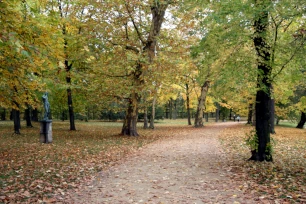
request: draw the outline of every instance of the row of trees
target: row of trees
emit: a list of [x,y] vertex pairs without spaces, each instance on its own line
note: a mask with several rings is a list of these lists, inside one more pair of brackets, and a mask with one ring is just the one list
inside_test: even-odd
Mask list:
[[[251,160],[272,161],[270,146],[270,133],[274,131],[274,117],[285,119],[290,115],[301,111],[305,122],[304,66],[306,32],[305,25],[306,3],[301,0],[288,1],[252,0],[241,1],[233,0],[216,1],[136,0],[93,1],[77,0],[18,0],[14,1],[0,1],[0,66],[1,84],[0,107],[13,110],[15,132],[19,134],[20,122],[20,110],[40,109],[42,92],[50,92],[50,106],[58,112],[69,111],[70,130],[75,130],[74,113],[84,114],[92,106],[117,112],[126,110],[121,135],[138,136],[136,125],[139,111],[144,114],[145,127],[154,128],[155,108],[157,104],[163,105],[180,95],[185,99],[190,125],[190,107],[196,107],[195,127],[203,127],[203,112],[214,112],[219,106],[227,109],[231,109],[238,114],[256,118],[256,136],[258,143],[252,153]],[[151,119],[147,120],[149,111]]]

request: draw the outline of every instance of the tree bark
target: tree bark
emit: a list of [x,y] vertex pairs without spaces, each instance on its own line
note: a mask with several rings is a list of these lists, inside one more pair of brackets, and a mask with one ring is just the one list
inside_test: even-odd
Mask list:
[[216,111],[215,122],[218,122],[219,121],[220,113],[220,107],[219,103],[216,103]]
[[258,88],[256,96],[256,103],[255,107],[256,117],[256,134],[258,141],[258,148],[251,151],[252,155],[250,160],[261,161],[273,161],[271,153],[270,133],[271,131],[271,106],[272,108],[271,89],[272,87],[270,79],[272,69],[270,63],[271,54],[267,39],[266,38],[269,21],[268,17],[269,13],[268,9],[270,2],[268,0],[257,2],[256,6],[260,9],[260,11],[257,16],[254,23],[255,34],[253,40],[257,55],[257,67],[258,71],[257,84]]
[[172,117],[173,115],[173,100],[174,99],[170,98],[169,103],[169,118],[172,119],[174,118]]
[[[151,25],[150,29],[149,34],[146,40],[144,40],[142,35],[139,31],[136,24],[132,21],[136,31],[139,39],[143,44],[143,53],[146,53],[148,58],[149,63],[152,63],[155,56],[157,41],[161,28],[166,10],[170,2],[166,2],[162,4],[160,3],[153,3],[151,6],[151,12],[152,16]],[[137,130],[138,104],[141,97],[136,88],[131,95],[130,95],[128,107],[121,134],[123,135],[138,136]],[[139,60],[136,66],[136,70],[133,73],[133,78],[132,78],[134,86],[140,89],[144,82],[142,79],[143,73],[142,65]],[[127,12],[131,15],[128,4],[126,4]]]
[[304,125],[306,121],[306,116],[305,112],[301,112],[301,117],[299,122],[296,128],[303,129],[304,127]]
[[270,123],[270,133],[272,134],[276,134],[275,129],[275,100],[273,99],[271,99],[271,108]]
[[[76,130],[75,123],[74,111],[73,107],[72,92],[71,88],[67,88],[67,96],[68,108],[69,116],[70,126],[70,130]],[[70,86],[71,82],[70,72],[72,68],[72,64],[69,65],[68,60],[65,60],[65,66],[67,74],[66,79],[66,81]]]
[[198,104],[195,118],[195,122],[194,126],[197,127],[202,127],[204,126],[203,117],[203,111],[206,98],[209,86],[209,81],[205,81],[201,88],[201,92],[200,96],[198,100]]
[[150,124],[149,128],[154,129],[155,127],[154,128],[155,113],[156,99],[157,101],[156,96],[155,94],[152,102],[152,108],[150,120]]
[[6,109],[3,109],[2,113],[1,111],[1,120],[5,121],[6,119]]
[[33,126],[31,122],[31,109],[29,106],[25,111],[26,126],[29,127],[33,127]]
[[137,132],[137,127],[138,113],[138,109],[139,97],[137,93],[132,93],[131,98],[130,96],[128,107],[122,129],[121,134],[121,135],[134,136],[139,136],[139,134]]
[[177,118],[177,99],[175,100],[173,100],[173,108],[172,112],[173,114],[172,119],[176,120]]
[[38,112],[37,108],[36,108],[32,110],[32,119],[31,117],[32,121],[34,121],[38,122]]
[[148,129],[148,110],[147,106],[145,106],[144,115],[144,127],[142,128],[147,129]]
[[209,113],[205,113],[206,122],[209,122]]
[[190,102],[189,93],[190,95],[189,91],[189,87],[187,83],[186,84],[186,94],[187,98],[186,99],[187,113],[188,121],[188,125],[192,125],[191,121],[190,106]]
[[20,120],[20,111],[15,109],[13,109],[12,112],[14,123],[14,133],[16,134],[20,134],[20,127],[21,129]]
[[70,130],[76,130],[75,123],[74,113],[72,101],[72,92],[70,88],[68,88],[67,91],[68,106],[69,114],[70,126]]
[[253,110],[253,105],[254,104],[250,103],[248,109],[248,115],[247,124],[250,124],[251,126],[252,122]]
[[[72,63],[69,64],[68,58],[68,54],[67,50],[68,44],[66,36],[67,34],[66,26],[67,25],[63,24],[62,29],[62,33],[64,36],[64,45],[65,59],[64,63],[66,72],[66,81],[68,85],[71,85],[71,81],[70,72],[72,68]],[[70,87],[68,88],[67,89],[67,99],[69,114],[70,126],[70,130],[76,130],[75,125],[74,113],[73,106],[72,95],[72,91]],[[61,3],[62,2],[58,2],[58,7],[60,14],[61,18],[64,18],[64,12]]]

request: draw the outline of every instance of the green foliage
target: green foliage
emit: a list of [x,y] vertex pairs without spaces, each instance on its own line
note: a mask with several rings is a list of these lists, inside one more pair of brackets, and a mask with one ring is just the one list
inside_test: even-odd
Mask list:
[[259,143],[258,137],[256,133],[256,131],[257,130],[253,129],[248,133],[247,132],[246,137],[245,142],[247,146],[249,146],[251,151],[254,151],[254,149],[257,153],[258,147],[258,141]]

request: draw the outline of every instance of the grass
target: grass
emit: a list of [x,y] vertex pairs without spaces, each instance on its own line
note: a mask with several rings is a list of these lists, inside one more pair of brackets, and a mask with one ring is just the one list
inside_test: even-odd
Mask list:
[[280,121],[280,124],[279,122],[278,126],[285,127],[290,127],[295,128],[297,125],[297,123],[292,121],[289,121],[285,120],[287,121],[283,120],[285,121]]

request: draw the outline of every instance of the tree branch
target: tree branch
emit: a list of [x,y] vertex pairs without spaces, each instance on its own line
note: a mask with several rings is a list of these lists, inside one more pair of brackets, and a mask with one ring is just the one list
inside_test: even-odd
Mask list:
[[132,73],[124,75],[111,75],[103,73],[101,74],[108,77],[117,78],[121,78],[128,77],[132,75]]
[[[272,76],[272,81],[273,81],[275,77],[281,73],[290,61],[292,61],[292,60],[295,56],[299,50],[301,48],[299,47],[297,47],[291,56],[287,61],[288,62],[285,62],[277,73]],[[301,47],[302,47],[302,44],[303,46],[305,40],[301,43]]]
[[117,46],[121,46],[125,48],[126,50],[130,50],[136,52],[134,53],[139,54],[139,52],[140,52],[138,48],[130,45],[124,45],[116,43],[109,41],[112,45]]
[[142,35],[139,30],[137,26],[133,17],[132,18],[131,10],[130,12],[127,2],[125,5],[130,18],[136,31],[139,38],[143,45],[144,43],[145,45],[145,41],[142,36]]

